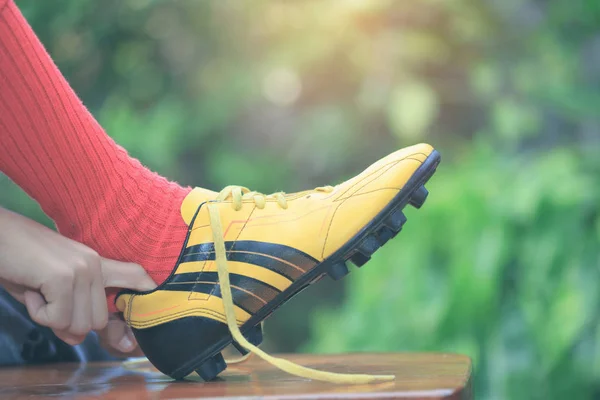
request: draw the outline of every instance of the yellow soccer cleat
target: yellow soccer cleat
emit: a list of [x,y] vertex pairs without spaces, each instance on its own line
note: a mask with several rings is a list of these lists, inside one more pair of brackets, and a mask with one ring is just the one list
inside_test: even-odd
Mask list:
[[211,380],[227,367],[220,352],[232,342],[244,355],[249,350],[287,372],[309,378],[342,383],[362,383],[393,378],[386,376],[336,374],[312,370],[266,354],[256,347],[262,340],[261,322],[275,310],[307,286],[326,275],[336,280],[348,274],[348,260],[360,267],[367,262],[375,251],[400,231],[406,219],[402,211],[407,204],[420,208],[428,194],[424,184],[436,170],[441,157],[430,145],[420,144],[397,151],[377,162],[355,177],[334,187],[330,186],[293,194],[278,193],[265,195],[237,186],[229,186],[219,193],[197,188],[186,197],[181,208],[183,217],[190,228],[178,261],[168,279],[153,291],[143,292],[122,291],[117,298],[117,306],[132,329],[140,346],[150,361],[162,372],[176,379],[180,379],[195,371],[205,380]]

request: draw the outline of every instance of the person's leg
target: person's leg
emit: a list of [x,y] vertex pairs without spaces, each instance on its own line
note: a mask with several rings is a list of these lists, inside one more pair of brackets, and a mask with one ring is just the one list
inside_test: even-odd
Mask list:
[[181,202],[190,191],[148,170],[109,137],[85,107],[61,74],[12,0],[0,0],[0,140],[2,147],[0,154],[0,169],[39,203],[46,214],[54,220],[60,233],[89,246],[106,258],[138,263],[143,266],[157,283],[162,282],[171,272],[178,256],[188,228],[180,213]]

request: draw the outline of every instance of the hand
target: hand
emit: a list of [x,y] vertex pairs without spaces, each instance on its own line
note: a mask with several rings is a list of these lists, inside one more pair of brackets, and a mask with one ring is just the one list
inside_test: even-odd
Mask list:
[[64,237],[40,224],[14,213],[0,208],[0,279],[0,284],[14,297],[25,305],[32,320],[39,324],[51,328],[57,336],[67,343],[73,345],[81,343],[89,331],[105,329],[108,322],[108,311],[105,291],[106,287],[128,288],[141,291],[153,289],[156,285],[140,265],[103,259],[93,250],[82,244]]

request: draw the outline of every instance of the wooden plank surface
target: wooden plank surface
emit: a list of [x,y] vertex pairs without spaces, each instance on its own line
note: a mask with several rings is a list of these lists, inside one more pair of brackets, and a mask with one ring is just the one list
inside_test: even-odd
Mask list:
[[125,368],[119,363],[103,363],[82,365],[60,364],[0,369],[0,399],[25,399],[50,397],[124,399],[183,399],[206,398],[257,398],[314,399],[318,398],[389,399],[471,399],[471,363],[469,357],[453,354],[404,354],[287,355],[281,356],[304,365],[330,371],[382,374],[396,374],[396,381],[375,384],[346,386],[306,380],[283,373],[255,357],[241,364],[230,366],[218,381],[203,383],[199,378],[191,377],[191,381],[175,382],[154,370],[147,362],[138,364],[133,368]]

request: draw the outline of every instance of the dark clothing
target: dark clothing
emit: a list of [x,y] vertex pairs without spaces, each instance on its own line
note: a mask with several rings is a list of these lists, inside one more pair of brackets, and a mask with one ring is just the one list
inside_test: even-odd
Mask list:
[[60,362],[80,362],[116,360],[101,348],[96,333],[90,333],[82,344],[75,346],[68,345],[56,337],[50,329],[35,324],[29,317],[25,307],[10,296],[4,289],[0,287],[0,366],[17,366],[21,365]]

